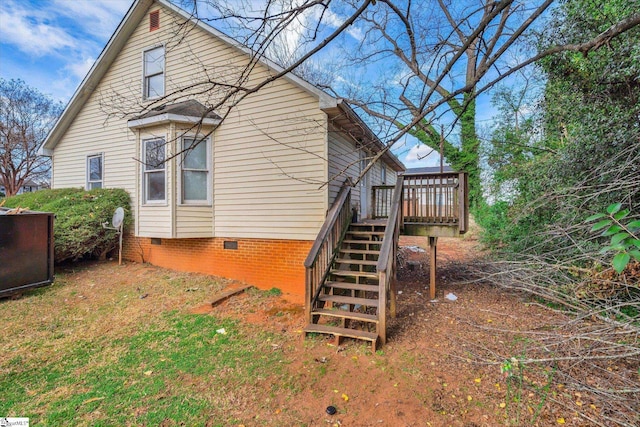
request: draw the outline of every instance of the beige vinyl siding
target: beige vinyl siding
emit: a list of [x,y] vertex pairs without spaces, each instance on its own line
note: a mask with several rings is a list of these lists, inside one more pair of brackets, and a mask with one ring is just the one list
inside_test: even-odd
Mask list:
[[212,207],[202,206],[191,206],[184,205],[176,207],[176,230],[175,237],[182,238],[209,237],[213,235],[213,216]]
[[387,165],[385,165],[386,171],[386,184],[389,185],[395,185],[397,180],[397,172]]
[[[178,178],[179,169],[173,160],[167,164],[167,206],[142,206],[140,169],[136,160],[140,158],[140,144],[136,133],[127,129],[127,118],[116,118],[123,113],[137,114],[142,102],[142,59],[144,50],[159,45],[165,45],[165,93],[202,81],[208,74],[236,85],[238,72],[244,69],[249,57],[198,27],[182,27],[181,32],[174,21],[178,17],[162,7],[160,11],[160,29],[149,33],[148,14],[142,20],[56,148],[54,156],[54,183],[55,187],[84,186],[86,155],[104,151],[104,187],[124,187],[132,196],[132,205],[136,211],[136,227],[138,235],[150,237],[222,237],[314,240],[324,220],[328,199],[326,186],[319,190],[327,175],[327,117],[319,108],[319,100],[289,81],[278,80],[242,101],[212,134],[213,178],[212,208],[179,205]],[[193,97],[206,105],[215,104],[221,93],[214,87],[197,86],[191,92],[207,92]],[[259,81],[271,72],[259,64],[254,70],[249,82],[242,82],[246,87]],[[115,114],[109,121],[105,110]],[[222,107],[217,110],[223,115],[226,110]],[[168,125],[163,132],[171,132]]]
[[382,161],[378,160],[371,168],[369,171],[370,176],[370,180],[371,186],[373,186],[382,185],[381,174],[381,167]]
[[89,102],[69,128],[65,136],[55,149],[53,160],[54,165],[53,174],[53,188],[78,187],[85,187],[86,179],[86,156],[103,152],[103,186],[110,188],[125,188],[132,196],[135,191],[135,183],[132,179],[135,175],[136,164],[130,160],[136,156],[136,142],[135,135],[127,130],[126,124],[119,127],[104,123],[106,117],[98,108],[97,104]]
[[[372,186],[383,185],[393,185],[396,183],[396,179],[397,173],[382,160],[381,159],[377,161],[377,163],[372,169]],[[386,179],[384,183],[382,181],[382,168],[386,168]]]
[[[360,163],[358,150],[354,141],[334,128],[330,128],[329,137],[329,178],[331,179],[329,183],[329,206],[332,205],[344,181],[348,176],[355,182],[359,175],[360,171]],[[358,207],[360,202],[360,187],[359,185],[352,188],[352,205]]]
[[[359,157],[359,152],[354,141],[343,133],[331,127],[329,135],[329,175],[332,179],[329,184],[329,205],[332,205],[340,189],[343,182],[347,175],[351,177],[354,182],[358,177],[361,169],[361,165]],[[386,167],[386,185],[394,185],[396,181],[396,172],[380,158],[375,165],[368,172],[369,185],[368,190],[369,192],[368,203],[371,204],[371,186],[382,185],[382,178],[381,169]],[[362,185],[359,184],[352,188],[352,205],[360,211]],[[336,178],[334,177],[342,171],[346,171],[346,175],[344,174]]]

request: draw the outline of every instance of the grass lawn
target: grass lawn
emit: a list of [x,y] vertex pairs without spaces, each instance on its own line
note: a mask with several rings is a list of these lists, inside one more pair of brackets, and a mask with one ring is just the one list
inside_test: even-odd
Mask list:
[[[57,275],[56,285],[25,294],[21,299],[0,301],[0,311],[3,321],[0,343],[3,353],[0,363],[0,415],[29,417],[32,425],[179,425],[194,426],[199,425],[224,426],[240,424],[235,416],[237,408],[258,390],[263,394],[265,387],[276,393],[280,387],[293,387],[283,367],[282,353],[274,350],[273,342],[283,340],[270,332],[258,330],[236,320],[208,315],[190,314],[187,309],[205,301],[227,284],[208,277],[163,271],[150,267],[128,266],[111,278],[97,277],[106,271],[69,272]],[[118,285],[118,280],[125,281],[129,272],[139,275],[136,286],[128,289]],[[270,298],[269,294],[255,290],[253,298]]]

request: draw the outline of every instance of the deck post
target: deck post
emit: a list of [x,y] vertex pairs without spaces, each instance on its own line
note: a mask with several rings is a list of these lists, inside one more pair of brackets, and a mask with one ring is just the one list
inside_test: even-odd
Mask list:
[[392,318],[396,318],[396,304],[397,280],[394,273],[391,278],[390,283],[390,314]]
[[434,300],[436,296],[436,270],[437,248],[437,237],[429,236],[430,256],[430,283],[429,292],[430,300]]
[[[378,322],[378,335],[380,340],[380,344],[383,345],[386,343],[386,321],[387,299],[387,294],[388,290],[384,287],[381,287],[379,293]],[[380,272],[379,279],[380,283],[386,283],[386,278],[387,272]]]
[[314,291],[312,288],[313,276],[312,270],[306,267],[305,288],[305,317],[307,321],[312,322],[311,313],[312,309],[311,305]]

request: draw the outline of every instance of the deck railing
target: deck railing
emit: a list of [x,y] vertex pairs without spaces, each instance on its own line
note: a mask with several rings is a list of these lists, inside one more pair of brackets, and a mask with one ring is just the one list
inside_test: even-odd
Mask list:
[[324,282],[337,255],[340,244],[349,227],[352,218],[351,199],[351,186],[345,183],[342,187],[331,208],[328,212],[326,219],[305,261],[306,277],[305,295],[307,318],[310,318],[310,314],[316,303]]
[[[446,173],[433,173],[418,175],[401,175],[397,179],[403,181],[402,224],[412,224],[446,226],[456,226],[462,234],[467,231],[468,211],[467,174],[447,171]],[[394,186],[385,185],[381,186],[374,186],[372,190],[372,218],[388,218],[391,209]]]
[[387,295],[390,299],[390,313],[394,318],[396,313],[395,292],[398,240],[402,223],[402,218],[403,180],[399,177],[393,190],[391,201],[388,208],[387,222],[376,269],[379,276],[379,303],[378,311],[379,331],[381,344],[386,343],[386,323]]
[[461,191],[460,183],[462,174],[456,173],[439,173],[435,174],[413,175],[404,177],[404,223],[415,223],[441,225],[455,224],[460,221],[461,213],[460,209]]
[[[389,216],[389,212],[391,208],[392,201],[392,197],[395,186],[393,185],[384,185],[380,186],[374,186],[372,189],[372,216],[374,219],[381,218],[386,218]],[[399,181],[402,177],[398,177]]]

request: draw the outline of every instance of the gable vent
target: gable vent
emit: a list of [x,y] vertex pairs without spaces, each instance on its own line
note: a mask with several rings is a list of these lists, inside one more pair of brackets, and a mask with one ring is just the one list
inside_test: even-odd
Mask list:
[[150,31],[152,31],[156,30],[160,28],[159,15],[159,10],[158,10],[151,12],[149,15]]

